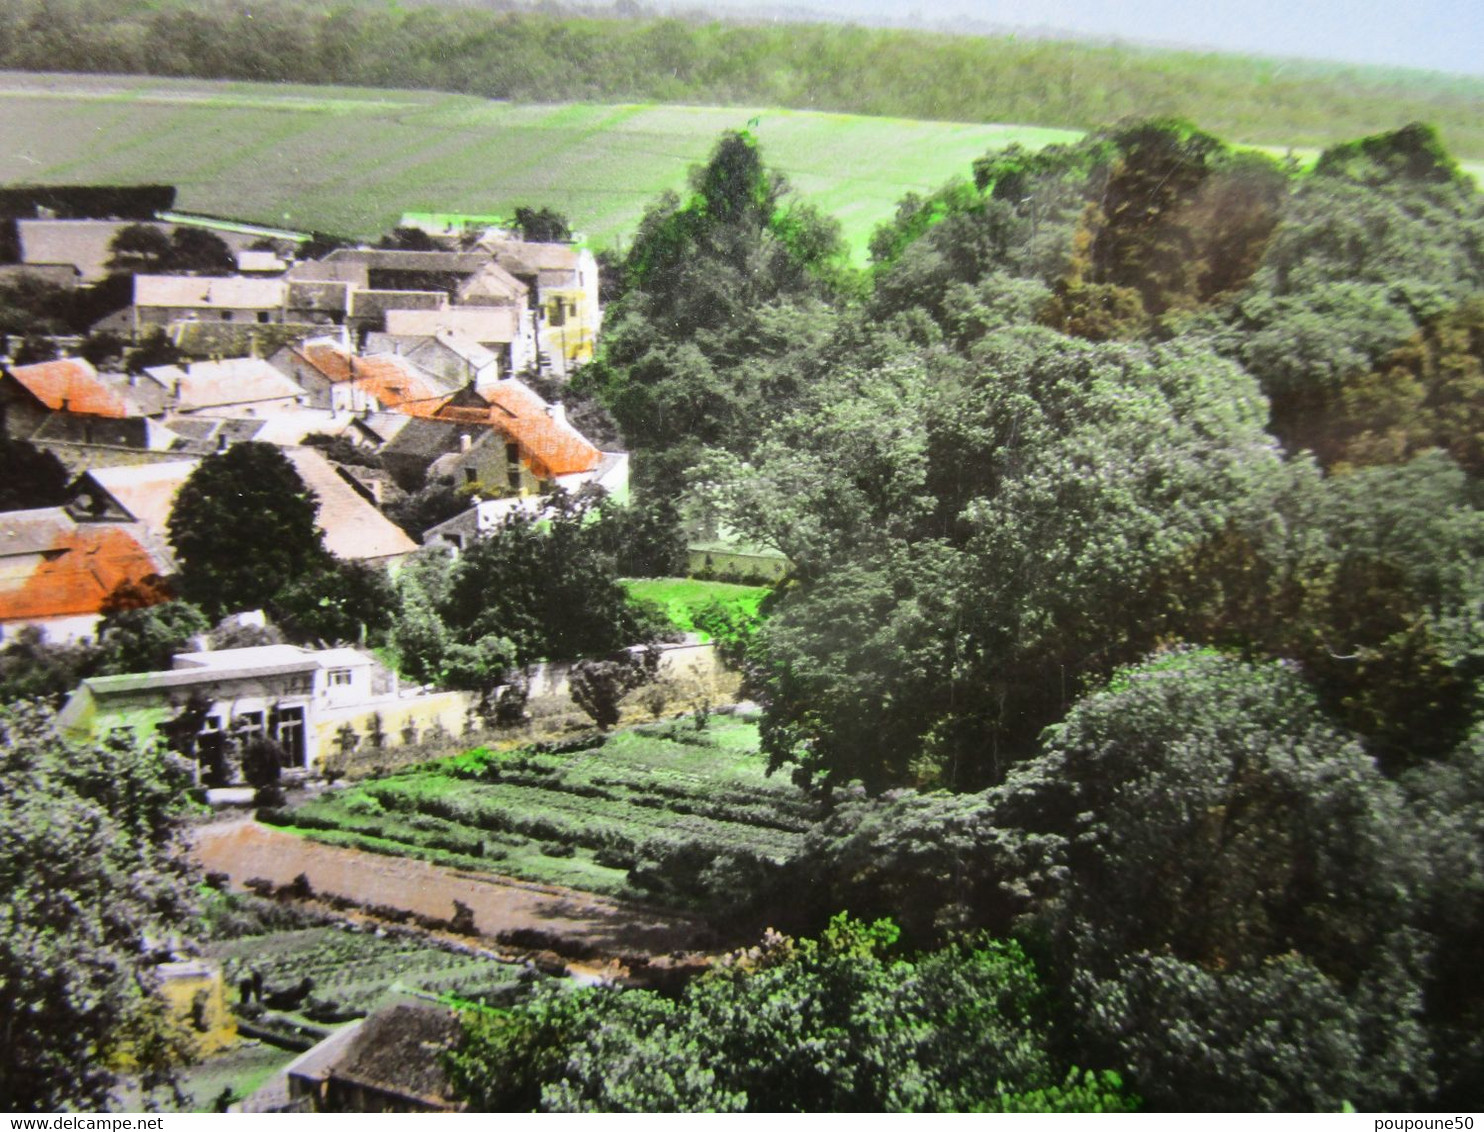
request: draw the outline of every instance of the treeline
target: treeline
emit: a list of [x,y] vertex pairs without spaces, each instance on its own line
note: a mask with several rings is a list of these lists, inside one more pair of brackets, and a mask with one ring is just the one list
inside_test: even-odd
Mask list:
[[174,0],[5,0],[0,5],[0,67],[19,70],[141,74],[433,89],[504,99],[539,101],[646,101],[784,107],[918,118],[1088,128],[1121,118],[1181,114],[1235,140],[1319,146],[1414,119],[1435,122],[1459,154],[1484,157],[1484,130],[1478,114],[1484,87],[1478,80],[1394,70],[1054,42],[837,26],[753,26],[718,22],[600,19],[589,9],[526,10],[274,0],[246,7],[224,0],[187,5]]
[[[778,893],[784,930],[816,932],[834,911],[893,918],[913,946],[934,948],[968,930],[1021,940],[1052,991],[1071,1065],[1117,1069],[1150,1108],[1477,1107],[1484,1055],[1478,942],[1484,938],[1484,607],[1480,440],[1484,435],[1484,199],[1428,127],[1416,125],[1328,148],[1311,172],[1240,150],[1177,120],[1099,130],[1074,145],[992,153],[938,192],[906,199],[873,240],[870,271],[848,272],[831,222],[798,205],[747,135],[726,135],[688,189],[652,205],[622,266],[625,291],[609,308],[601,357],[576,379],[606,402],[631,443],[640,490],[675,491],[792,562],[761,623],[722,637],[743,661],[771,763],[833,805]],[[579,1081],[579,1041],[558,1078]]]

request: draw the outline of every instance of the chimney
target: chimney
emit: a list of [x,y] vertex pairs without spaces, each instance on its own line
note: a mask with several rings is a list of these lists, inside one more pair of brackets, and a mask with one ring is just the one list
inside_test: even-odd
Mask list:
[[472,447],[472,439],[470,434],[465,433],[460,435],[460,449],[461,453],[468,453]]
[[562,403],[558,402],[547,405],[547,411],[548,415],[552,420],[562,424],[567,424],[565,407]]

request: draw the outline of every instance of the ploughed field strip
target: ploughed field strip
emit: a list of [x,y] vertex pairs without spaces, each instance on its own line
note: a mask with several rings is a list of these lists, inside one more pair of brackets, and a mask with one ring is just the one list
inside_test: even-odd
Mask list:
[[653,895],[646,878],[657,863],[680,853],[705,864],[726,859],[778,866],[799,852],[805,831],[819,817],[815,804],[785,778],[767,778],[754,725],[725,718],[696,733],[686,724],[634,729],[611,737],[602,745],[562,751],[474,751],[340,790],[291,810],[268,815],[272,821],[318,840],[542,883],[560,884],[606,895],[642,899]]
[[413,992],[495,1003],[506,1001],[533,976],[525,966],[433,946],[410,935],[383,935],[328,926],[277,932],[215,942],[209,947],[210,955],[223,961],[224,974],[232,985],[256,972],[269,994],[310,979],[312,986],[291,1008],[312,1022],[332,1022],[363,1015]]

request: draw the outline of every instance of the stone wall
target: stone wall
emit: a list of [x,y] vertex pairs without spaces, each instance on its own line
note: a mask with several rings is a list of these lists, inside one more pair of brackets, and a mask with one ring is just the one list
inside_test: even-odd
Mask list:
[[[536,665],[527,670],[528,692],[524,725],[489,729],[475,711],[477,697],[470,693],[452,692],[385,701],[376,708],[342,713],[320,724],[320,770],[338,777],[368,777],[479,746],[509,746],[557,738],[594,728],[593,721],[570,698],[571,663]],[[706,708],[712,709],[736,702],[741,677],[724,666],[711,643],[688,642],[663,646],[657,679],[631,692],[622,703],[622,725],[635,724]],[[339,736],[347,725],[351,729],[343,741]]]

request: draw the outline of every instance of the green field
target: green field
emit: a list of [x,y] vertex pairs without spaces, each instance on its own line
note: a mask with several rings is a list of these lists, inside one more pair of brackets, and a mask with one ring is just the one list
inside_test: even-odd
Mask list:
[[755,615],[762,600],[770,591],[769,587],[744,585],[687,578],[627,579],[622,583],[631,598],[655,604],[665,612],[673,625],[685,632],[697,632],[693,619],[694,614],[714,602],[733,607],[746,614]]
[[[559,208],[595,247],[621,247],[644,210],[664,189],[682,189],[689,166],[704,160],[721,131],[752,126],[771,165],[784,173],[805,199],[840,221],[858,261],[864,262],[867,239],[906,192],[931,190],[953,176],[967,176],[974,157],[1014,142],[1035,147],[1080,136],[1075,131],[742,107],[724,108],[667,105],[519,104],[434,92],[83,75],[0,74],[0,183],[170,183],[179,187],[179,209],[357,237],[384,233],[406,212],[505,213],[522,204]],[[1464,163],[1478,177],[1484,164]]]
[[784,777],[767,777],[754,723],[732,717],[716,717],[699,733],[689,722],[643,727],[614,734],[600,746],[562,752],[476,750],[322,796],[274,819],[307,835],[335,843],[624,897],[670,899],[672,890],[644,879],[681,856],[701,869],[720,856],[750,860],[761,868],[777,867],[798,852],[803,834],[818,817],[816,806]]
[[502,213],[524,203],[558,208],[597,247],[621,245],[648,204],[665,190],[683,188],[688,166],[704,160],[721,131],[753,125],[770,163],[784,172],[807,200],[839,219],[857,252],[905,192],[931,189],[953,175],[967,175],[973,158],[1014,141],[1037,146],[1077,135],[1063,130],[913,121],[793,111],[653,105],[521,105],[439,93],[121,77],[0,74],[0,180],[9,183],[170,183],[179,187],[178,209],[353,236],[371,236],[389,229],[406,211]]
[[[381,935],[339,927],[320,926],[219,941],[209,945],[208,953],[222,961],[229,987],[255,969],[262,974],[266,990],[283,990],[307,976],[315,981],[310,1002],[344,1015],[369,1013],[414,992],[471,999],[498,999],[513,992],[527,976],[525,967],[438,947],[412,935]],[[302,1016],[314,1023],[318,1010],[311,1008]]]

